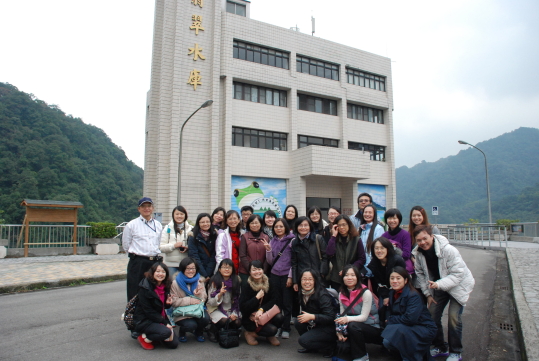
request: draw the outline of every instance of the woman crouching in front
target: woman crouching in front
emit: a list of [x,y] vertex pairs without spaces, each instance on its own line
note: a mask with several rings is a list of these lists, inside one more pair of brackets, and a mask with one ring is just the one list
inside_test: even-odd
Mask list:
[[279,346],[280,343],[275,336],[283,321],[283,317],[280,312],[276,313],[272,318],[263,325],[258,324],[258,320],[267,312],[266,316],[277,310],[276,301],[277,292],[271,290],[268,278],[264,273],[263,264],[260,260],[254,260],[250,262],[248,271],[249,275],[247,282],[242,283],[240,302],[240,308],[242,316],[242,324],[245,330],[244,334],[246,340],[249,345],[258,345],[256,337],[261,336],[266,337],[269,342],[275,346]]
[[165,308],[169,308],[172,302],[170,293],[171,285],[168,268],[164,263],[158,262],[153,265],[145,274],[145,278],[140,282],[138,296],[138,303],[134,313],[135,331],[141,334],[137,339],[143,348],[147,350],[153,350],[156,342],[161,342],[168,348],[175,349],[178,345],[178,340],[175,336],[169,320],[165,312]]
[[423,303],[418,291],[411,285],[411,278],[405,268],[396,266],[392,271],[390,275],[390,281],[392,289],[389,294],[389,306],[387,310],[387,324],[382,334],[384,346],[391,351],[397,351],[404,361],[421,361],[426,357],[430,360],[430,345],[436,334],[437,328],[427,308]]
[[303,353],[315,352],[319,351],[323,353],[324,357],[332,357],[336,346],[336,336],[334,324],[334,319],[337,312],[332,303],[332,297],[322,285],[319,274],[316,270],[308,269],[301,272],[299,276],[300,285],[299,290],[299,294],[300,304],[302,311],[295,321],[294,325],[300,336],[298,342],[302,348],[298,349],[298,352]]

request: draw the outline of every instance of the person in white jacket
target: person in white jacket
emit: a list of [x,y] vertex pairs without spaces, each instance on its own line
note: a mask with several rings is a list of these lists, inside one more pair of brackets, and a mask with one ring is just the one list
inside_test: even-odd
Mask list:
[[[418,283],[427,300],[430,313],[438,329],[436,336],[433,341],[434,348],[431,349],[431,356],[436,357],[449,356],[446,361],[457,361],[462,360],[462,314],[467,301],[475,283],[473,276],[456,248],[450,245],[445,237],[433,234],[432,226],[420,225],[414,229],[413,235],[418,246],[411,252],[416,257],[415,268]],[[444,310],[448,304],[448,339],[449,351],[444,341],[444,335],[441,320]]]
[[188,213],[184,207],[180,205],[174,208],[172,212],[172,219],[168,225],[163,230],[161,234],[160,249],[163,256],[163,261],[169,269],[170,277],[174,280],[174,275],[178,270],[179,263],[188,255],[187,235],[191,232],[193,227],[187,222]]

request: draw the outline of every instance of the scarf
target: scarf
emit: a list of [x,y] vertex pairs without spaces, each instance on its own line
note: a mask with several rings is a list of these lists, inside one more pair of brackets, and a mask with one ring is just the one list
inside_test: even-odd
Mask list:
[[261,231],[257,232],[250,231],[250,233],[254,236],[252,237],[258,238],[260,237]]
[[[184,272],[178,272],[177,276],[176,277],[176,281],[181,290],[185,292],[186,296],[194,296],[194,293],[190,290],[194,288],[195,290],[197,286],[200,276],[198,272],[194,277],[190,278],[186,277],[183,273]],[[190,285],[190,288],[187,286]]]
[[183,222],[180,224],[176,224],[176,227],[175,232],[180,234],[180,236],[185,228],[185,223]]
[[[345,308],[349,306],[350,304],[355,298],[362,290],[362,289],[367,287],[363,285],[360,286],[362,287],[356,290],[349,291],[349,297],[347,298],[344,293],[340,293],[340,294],[339,298],[341,303],[345,306]],[[357,303],[361,302],[362,301],[362,297],[358,299]]]
[[397,226],[395,229],[391,230],[391,229],[388,231],[391,236],[394,236],[398,234],[402,229],[401,230],[400,226]]
[[404,289],[403,287],[402,289],[398,290],[394,290],[394,300],[396,301],[401,295]]
[[163,305],[163,307],[161,311],[161,314],[164,318],[165,316],[165,312],[164,308],[165,300],[165,285],[163,284],[159,284],[161,285],[156,286],[154,290],[158,297],[161,301]]
[[[225,315],[230,316],[230,314],[234,313],[239,314],[239,294],[236,294],[232,300],[231,305],[230,313],[229,315],[228,311],[223,308],[223,302],[220,303],[218,307],[219,311]],[[232,277],[238,277],[234,275],[233,275],[228,279],[223,282],[226,288],[226,292],[231,292],[233,285]],[[218,288],[210,294],[212,298],[217,296],[217,294],[219,294],[221,288]]]
[[267,226],[264,226],[264,233],[268,235],[270,239],[273,238],[274,234],[273,236],[272,228]]
[[298,238],[301,239],[299,240],[303,242],[303,240],[308,239],[310,235],[310,232],[306,234],[305,237],[301,237],[298,233]]
[[268,294],[269,288],[269,281],[267,276],[263,274],[261,282],[255,282],[249,275],[248,282],[249,284],[252,289],[256,292],[263,290],[266,296]]
[[307,303],[310,297],[314,292],[315,288],[313,287],[314,288],[309,291],[304,291],[302,288],[301,292],[303,297],[304,304],[308,304]]
[[210,231],[205,231],[201,229],[200,228],[200,233],[204,239],[204,240],[208,240],[210,235]]

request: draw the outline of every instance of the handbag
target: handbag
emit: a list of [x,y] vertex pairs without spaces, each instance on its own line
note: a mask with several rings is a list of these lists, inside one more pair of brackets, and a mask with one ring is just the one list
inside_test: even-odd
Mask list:
[[[203,302],[201,302],[197,304],[175,307],[172,313],[173,317],[181,317],[202,318],[204,315],[204,306]],[[198,299],[202,301],[202,300],[197,297],[192,297]]]
[[[353,305],[357,303],[367,289],[368,288],[363,288],[362,290],[354,299],[342,313],[343,314],[337,314],[336,317],[337,318],[346,316],[347,314],[353,306]],[[349,324],[341,324],[335,323],[336,328],[336,332],[342,333],[343,335],[347,335],[347,325]]]
[[270,321],[273,317],[281,312],[281,311],[277,305],[274,305],[272,308],[265,312],[257,319],[255,319],[256,312],[253,312],[250,317],[251,320],[257,323],[258,327],[263,326]]
[[230,319],[228,319],[224,328],[219,329],[219,344],[221,347],[226,349],[234,347],[238,347],[239,345],[240,330],[234,329],[229,328]]

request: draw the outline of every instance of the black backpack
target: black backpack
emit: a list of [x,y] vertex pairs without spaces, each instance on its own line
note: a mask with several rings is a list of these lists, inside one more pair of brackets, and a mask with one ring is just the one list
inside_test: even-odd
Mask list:
[[326,288],[327,291],[331,297],[331,301],[334,312],[336,314],[340,313],[340,309],[339,296],[338,291],[332,288]]
[[124,314],[122,314],[122,320],[125,322],[127,329],[131,331],[135,329],[134,316],[135,311],[138,301],[138,294],[137,294],[127,303]]

